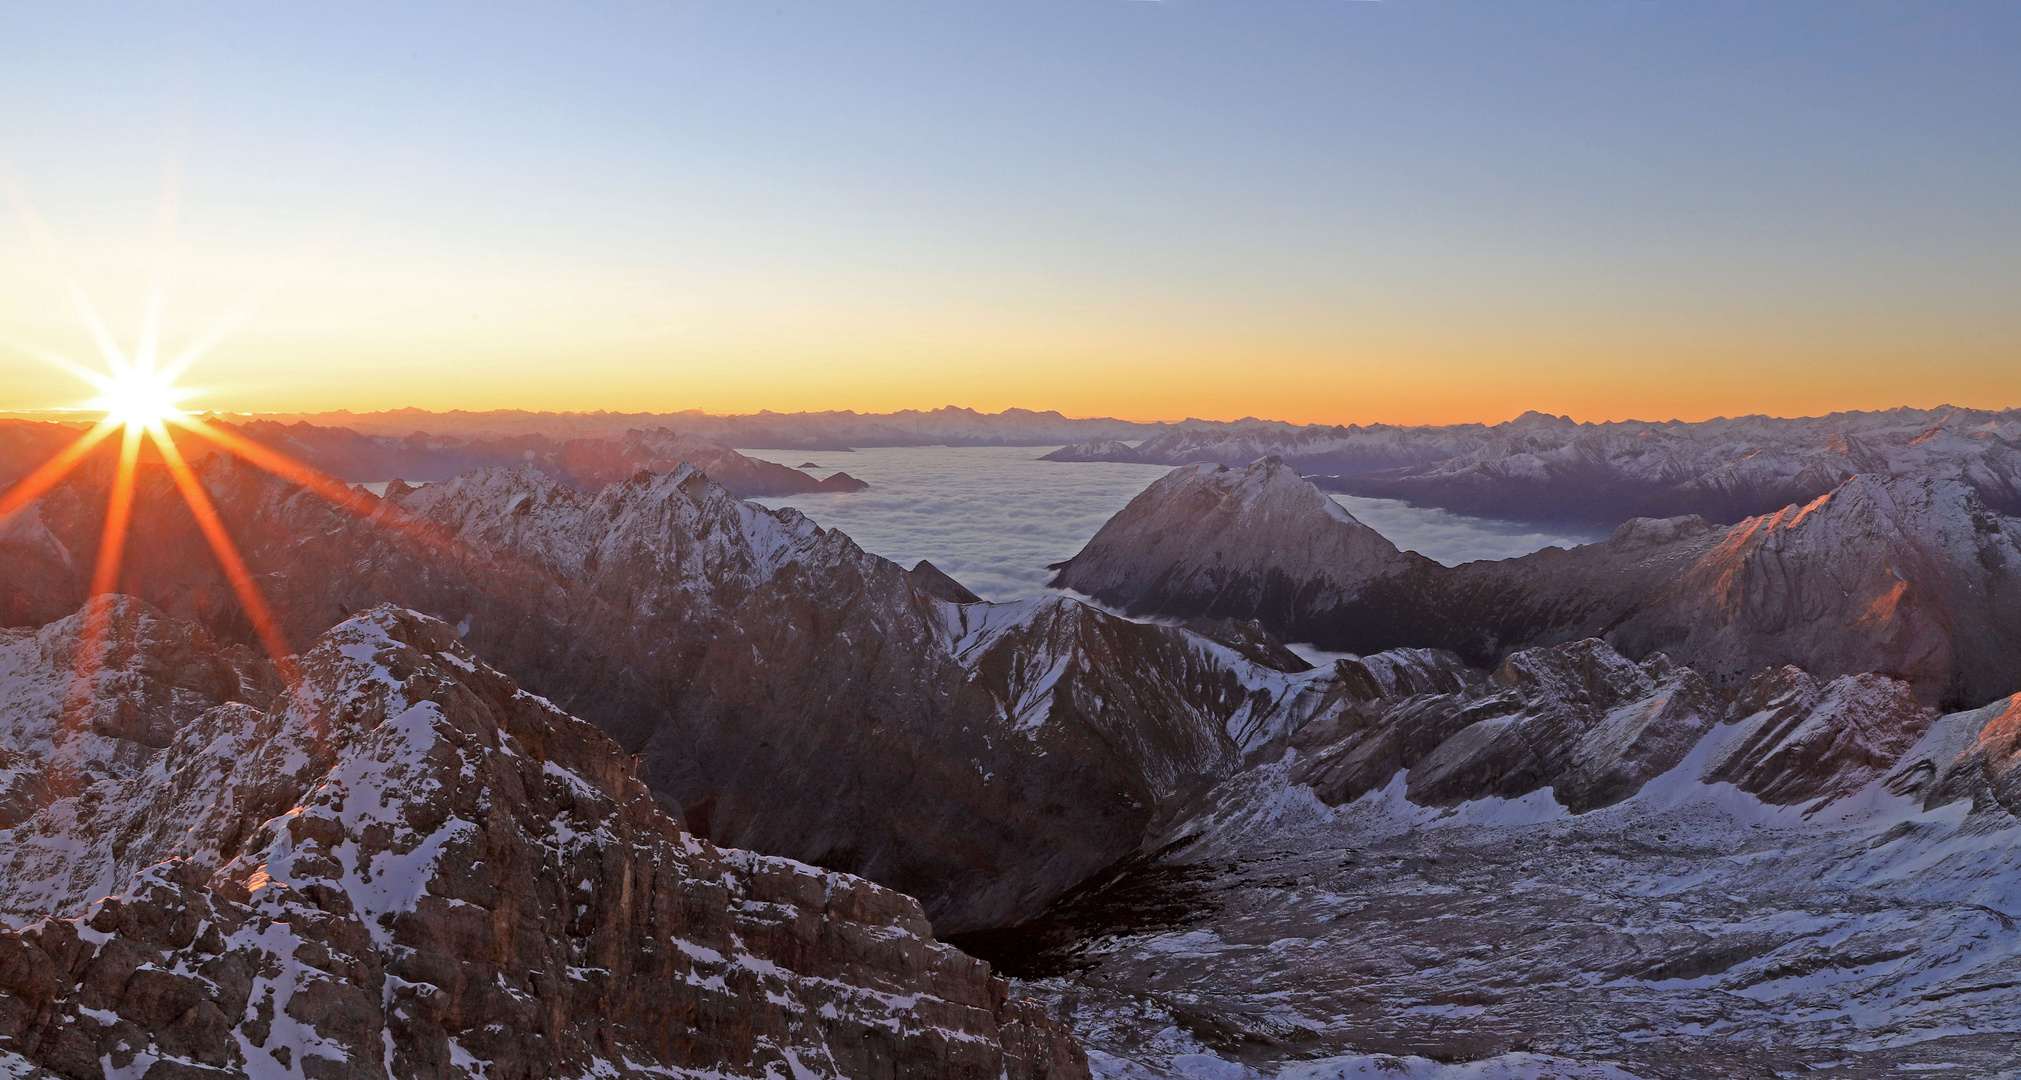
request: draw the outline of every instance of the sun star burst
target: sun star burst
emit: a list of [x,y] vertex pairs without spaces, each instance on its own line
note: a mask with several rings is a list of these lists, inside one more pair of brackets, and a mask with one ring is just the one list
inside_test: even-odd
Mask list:
[[[87,621],[75,658],[80,694],[105,644],[109,606],[99,599],[120,587],[143,442],[152,443],[263,646],[286,678],[292,678],[291,649],[207,489],[178,444],[171,428],[313,491],[345,509],[371,516],[377,503],[346,484],[181,407],[196,392],[178,385],[181,374],[246,320],[272,290],[263,290],[234,308],[168,364],[157,365],[162,306],[162,250],[156,250],[139,341],[131,357],[121,349],[93,303],[73,279],[64,282],[86,331],[98,347],[105,370],[94,370],[48,349],[15,346],[68,372],[98,391],[83,407],[104,413],[102,419],[35,471],[0,492],[0,527],[31,505],[112,436],[120,434],[117,466],[109,486],[107,510],[86,603]],[[19,189],[10,185],[7,193],[31,234],[49,254],[57,250],[49,232]],[[171,183],[158,220],[157,249],[173,231],[174,191]]]

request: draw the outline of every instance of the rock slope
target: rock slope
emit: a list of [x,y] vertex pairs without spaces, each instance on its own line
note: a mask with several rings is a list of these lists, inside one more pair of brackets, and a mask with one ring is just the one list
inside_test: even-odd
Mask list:
[[[1170,627],[1142,627],[1066,601],[994,607],[964,606],[943,580],[878,559],[792,510],[773,512],[739,501],[694,468],[640,474],[591,495],[528,468],[484,471],[417,489],[395,489],[362,521],[275,479],[215,457],[200,464],[201,475],[293,641],[306,641],[355,612],[393,601],[459,625],[473,650],[642,756],[641,775],[665,804],[711,840],[846,870],[920,897],[936,924],[951,931],[1015,921],[1134,848],[1181,791],[1222,778],[1239,764],[1244,729],[1271,723],[1300,696],[1280,657]],[[149,470],[141,478],[136,540],[123,588],[232,641],[252,640],[229,590],[165,478]],[[38,533],[0,546],[0,604],[36,625],[79,603],[103,515],[103,478],[86,474],[53,490],[35,509]]]
[[[135,601],[109,599],[104,669],[53,710],[50,687],[68,680],[85,615],[0,643],[11,665],[0,681],[9,752],[73,777],[0,833],[8,929],[0,930],[0,1063],[22,1076],[301,1076],[1086,1077],[1086,1062],[1064,1030],[1035,1006],[1012,998],[985,965],[933,940],[917,902],[857,878],[695,841],[662,812],[616,744],[480,663],[445,624],[394,608],[377,609],[333,629],[302,656],[299,680],[280,695],[233,680],[233,658]],[[68,843],[63,864],[23,852]]]
[[1421,651],[1342,661],[1334,699],[1272,746],[1280,749],[1205,795],[1141,856],[1076,890],[1028,925],[962,940],[1021,976],[1085,1037],[1098,1076],[1147,1080],[1184,1077],[1498,1076],[1673,1080],[1784,1075],[1990,1077],[2021,1069],[2021,887],[2012,870],[2021,848],[2021,696],[1938,719],[1895,682],[1869,674],[1827,682],[1792,669],[1766,671],[1731,709],[1696,676],[1655,659],[1634,665],[1594,640],[1520,653],[1488,677]]
[[1109,521],[1054,581],[1135,615],[1251,617],[1286,639],[1359,652],[1404,646],[1449,648],[1475,664],[1490,665],[1517,649],[1598,635],[1636,658],[1660,650],[1733,690],[1763,668],[1794,664],[1827,678],[1877,671],[1908,682],[1930,703],[1976,704],[2021,688],[2021,521],[1992,512],[1963,481],[1856,476],[1811,502],[1720,529],[1696,517],[1631,520],[1601,544],[1447,568],[1398,551],[1272,458],[1240,470],[1198,465],[1173,471]]

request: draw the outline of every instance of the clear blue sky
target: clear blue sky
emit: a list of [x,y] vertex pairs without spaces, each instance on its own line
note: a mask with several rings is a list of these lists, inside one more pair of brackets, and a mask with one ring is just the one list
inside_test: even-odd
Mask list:
[[[13,5],[0,38],[0,154],[111,315],[131,326],[164,159],[179,147],[182,200],[170,326],[185,336],[314,244],[317,255],[196,374],[220,407],[892,408],[956,403],[1149,416],[1266,414],[1309,420],[1496,419],[1528,406],[1598,418],[1920,404],[2021,405],[2021,4],[1916,2],[1432,3],[1356,0],[1045,0],[1027,3],[874,2],[579,5]],[[0,237],[0,329],[80,355],[88,351],[42,253],[10,221]],[[34,361],[0,352],[1,408],[57,404],[72,386]]]

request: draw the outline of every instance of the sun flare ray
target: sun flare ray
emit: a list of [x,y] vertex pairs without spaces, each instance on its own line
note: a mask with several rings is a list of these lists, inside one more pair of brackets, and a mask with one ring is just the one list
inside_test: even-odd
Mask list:
[[88,596],[95,596],[116,591],[124,560],[124,553],[130,524],[142,431],[140,426],[128,422],[124,429],[121,449],[108,503],[108,508]]
[[203,485],[185,459],[162,421],[158,420],[148,425],[148,432],[254,629],[269,654],[281,669],[284,678],[292,682],[291,651],[277,621]]
[[109,418],[101,421],[62,451],[0,495],[0,525],[4,525],[8,520],[58,482],[88,454],[121,427],[118,423]]
[[[175,431],[187,432],[230,455],[305,488],[342,509],[432,543],[455,545],[454,538],[422,527],[408,515],[388,512],[378,498],[182,408],[193,392],[176,384],[189,367],[236,331],[276,295],[288,274],[281,274],[239,300],[164,364],[159,346],[165,307],[167,265],[179,218],[178,169],[168,169],[151,239],[138,340],[130,353],[121,347],[96,305],[73,276],[60,276],[80,322],[103,358],[103,370],[93,370],[45,347],[8,338],[4,345],[72,374],[97,392],[85,405],[104,414],[100,420],[27,476],[0,490],[0,526],[34,503],[118,432],[122,436],[107,495],[106,512],[85,603],[85,623],[75,657],[75,701],[83,703],[104,651],[116,592],[121,584],[132,527],[143,443],[151,443],[234,593],[254,633],[286,680],[293,681],[294,666],[284,631],[208,489],[175,438]],[[11,174],[0,163],[0,183],[34,243],[55,267],[68,263],[63,250]]]

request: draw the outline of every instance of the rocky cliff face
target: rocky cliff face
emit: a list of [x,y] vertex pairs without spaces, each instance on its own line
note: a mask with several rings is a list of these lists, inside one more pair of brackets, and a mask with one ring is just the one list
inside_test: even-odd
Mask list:
[[1769,803],[1783,805],[1833,799],[1856,791],[1893,767],[1900,756],[1921,739],[1936,717],[1936,711],[1916,700],[1907,683],[1872,673],[1822,681],[1797,667],[1761,671],[1734,704],[1744,734],[1730,743],[1704,775],[1709,782],[1729,782]]
[[2021,678],[2021,523],[1991,511],[1964,482],[1856,476],[1811,502],[1720,529],[1696,517],[1628,521],[1605,543],[1449,568],[1401,553],[1278,463],[1267,459],[1240,471],[1197,466],[1174,471],[1110,520],[1056,581],[1138,615],[1252,617],[1286,639],[1359,652],[1402,646],[1449,648],[1475,664],[1493,664],[1516,649],[1599,635],[1635,658],[1660,650],[1733,690],[1763,667],[1795,664],[1828,678],[1876,671],[1906,681],[1929,703],[1974,704],[2014,690]]
[[1897,681],[1870,674],[1825,681],[1793,668],[1762,671],[1734,704],[1659,655],[1635,664],[1596,640],[1518,652],[1493,672],[1466,671],[1451,655],[1412,651],[1340,661],[1318,708],[1191,807],[1137,858],[1086,884],[1025,925],[963,940],[1019,975],[1086,1036],[1100,1076],[1538,1076],[1688,1080],[1810,1072],[1851,1077],[2000,1075],[2015,1068],[2021,941],[2017,936],[2021,706],[2013,699],[1939,718]]
[[1629,649],[1662,647],[1732,684],[1759,667],[1786,662],[1833,675],[1880,671],[1908,681],[1952,703],[1978,703],[2021,687],[2021,522],[1992,512],[1962,482],[1858,477],[1801,507],[1793,507],[1737,525],[1675,582],[1621,623],[1614,636]]
[[107,667],[53,706],[52,689],[68,683],[85,616],[6,640],[0,700],[13,776],[37,769],[64,779],[14,802],[18,816],[1,830],[0,1062],[20,1076],[411,1076],[1086,1077],[1085,1058],[1041,1009],[1013,998],[983,964],[934,941],[917,902],[857,878],[696,841],[664,814],[615,743],[483,665],[444,623],[386,607],[335,627],[302,656],[299,681],[279,695],[204,637],[131,600],[108,601]]
[[[294,641],[307,641],[350,614],[390,600],[456,623],[473,649],[560,705],[597,723],[642,760],[641,775],[668,807],[710,839],[857,873],[919,896],[937,925],[954,930],[1021,919],[1088,874],[1132,852],[1181,791],[1218,780],[1239,761],[1241,729],[1268,724],[1299,695],[1269,657],[1171,627],[1141,627],[1077,605],[981,607],[950,602],[945,584],[875,557],[797,513],[743,504],[693,468],[636,476],[590,495],[526,468],[484,471],[438,485],[392,491],[363,522],[289,486],[215,457],[200,466],[205,482]],[[143,476],[137,539],[124,587],[231,640],[249,639],[230,594],[164,477]],[[42,499],[32,541],[0,546],[0,598],[47,622],[64,599],[79,603],[102,513],[102,479],[83,475]],[[32,570],[64,587],[15,592]],[[975,647],[985,623],[991,647]]]

